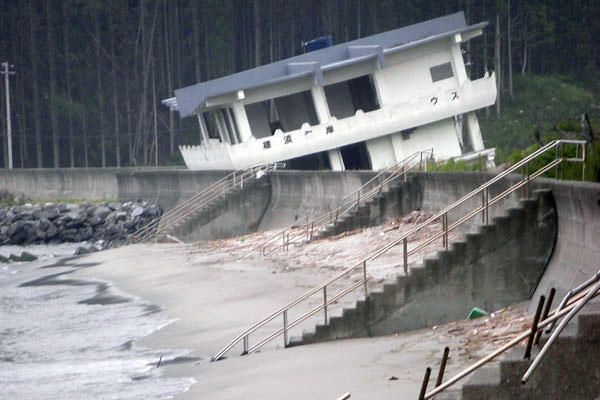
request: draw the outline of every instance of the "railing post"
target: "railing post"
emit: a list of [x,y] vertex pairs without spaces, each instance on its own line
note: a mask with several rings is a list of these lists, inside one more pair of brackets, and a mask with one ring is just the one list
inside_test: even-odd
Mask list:
[[564,180],[565,160],[564,159],[564,142],[561,142],[561,180]]
[[243,339],[243,351],[242,355],[244,355],[248,354],[249,342],[248,334],[247,336],[246,334]]
[[438,374],[435,387],[436,387],[440,386],[442,382],[445,369],[449,353],[449,347],[445,347],[442,359],[440,364],[440,368]]
[[527,178],[526,183],[526,198],[529,199],[530,195],[530,175],[529,166],[529,162],[527,162],[526,167]]
[[358,209],[360,205],[360,190],[359,188],[357,195],[357,207],[356,205],[357,209]]
[[337,224],[338,216],[339,209],[336,209],[336,213],[334,222],[334,226]]
[[448,212],[444,213],[444,247],[448,250]]
[[310,237],[310,241],[314,240],[313,239],[314,225],[314,220],[311,225]]
[[243,189],[243,175],[241,175],[240,180],[241,178],[240,184],[240,188]]
[[283,313],[283,325],[284,343],[284,348],[287,347],[288,339],[288,335],[287,326],[288,322],[287,317],[287,310],[284,310]]
[[324,324],[327,324],[328,319],[327,310],[327,287],[326,284],[323,288],[323,297],[324,315]]
[[582,146],[582,181],[585,181],[585,170],[586,152],[586,143],[583,143]]
[[423,154],[421,151],[420,155],[419,170],[420,171],[422,171],[423,167],[422,169],[423,158]]
[[367,282],[366,265],[366,261],[367,260],[363,261],[363,269],[364,287],[365,297],[366,299],[368,295],[367,288]]
[[[555,161],[559,160],[558,159],[559,146],[557,145],[556,144],[555,151]],[[556,163],[554,168],[555,170],[555,180],[558,180],[558,163]]]
[[407,276],[408,274],[408,258],[407,243],[407,239],[406,236],[403,240],[403,257],[404,275]]
[[421,390],[419,397],[419,400],[423,400],[426,393],[427,387],[428,385],[431,372],[431,368],[427,366],[426,370],[422,385]]
[[[540,316],[540,321],[544,321],[548,316],[556,291],[554,287],[550,289],[550,291],[548,299],[544,308],[544,310],[541,317]],[[535,337],[534,342],[535,345],[539,345],[539,342],[541,338],[543,331],[543,329],[538,332],[537,333]]]
[[531,348],[533,344],[537,331],[538,324],[545,299],[546,298],[542,295],[539,300],[538,304],[531,328],[531,332],[528,337],[528,341],[526,346],[526,350],[524,355],[524,359],[529,359],[531,355]]
[[481,212],[482,224],[485,223],[485,190],[482,190],[481,193],[482,210]]
[[289,251],[289,233],[287,233],[286,246],[286,252]]
[[484,195],[485,201],[485,214],[484,212],[485,218],[485,224],[488,225],[489,223],[489,189],[487,186],[484,190],[485,196]]
[[309,225],[308,216],[306,216],[305,233],[306,231],[306,240],[309,240]]

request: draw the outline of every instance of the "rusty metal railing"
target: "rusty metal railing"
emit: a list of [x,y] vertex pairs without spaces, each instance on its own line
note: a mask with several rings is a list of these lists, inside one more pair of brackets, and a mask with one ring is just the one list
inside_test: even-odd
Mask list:
[[[333,297],[336,300],[357,289],[363,287],[366,296],[368,296],[367,285],[370,276],[367,272],[367,262],[375,260],[396,246],[403,244],[403,257],[404,275],[408,274],[408,258],[417,251],[441,238],[443,248],[447,249],[449,245],[448,234],[471,218],[481,213],[483,223],[489,223],[489,207],[517,190],[522,189],[527,198],[530,194],[530,182],[552,168],[558,169],[565,161],[582,162],[585,166],[585,141],[567,140],[555,140],[535,151],[505,171],[496,176],[434,215],[424,222],[406,232],[396,239],[386,244],[329,280],[314,288],[295,300],[276,311],[240,334],[217,353],[212,359],[217,360],[242,340],[244,344],[243,355],[251,352],[284,333],[284,346],[287,346],[287,333],[289,329],[323,309],[327,324],[327,306],[333,302],[327,299],[327,287],[342,278],[348,276],[358,268],[362,268],[362,278]],[[288,310],[296,306],[315,294],[323,291],[323,300],[321,304],[298,318],[293,325],[287,323]],[[283,327],[260,341],[252,347],[248,345],[249,335],[277,317],[283,317]],[[408,245],[409,238],[437,221],[443,222],[441,231],[432,235],[421,244],[409,250]],[[516,183],[490,199],[489,195],[491,186],[510,174],[521,170],[522,178]],[[481,197],[481,205],[476,207],[452,224],[448,223],[448,213],[453,210],[459,210],[459,206],[476,196]],[[530,163],[555,150],[555,158],[534,173],[530,173]],[[581,158],[565,158],[564,145],[575,145],[577,149],[575,154],[579,155],[579,146],[583,147]],[[557,156],[560,150],[561,157]]]
[[406,182],[407,173],[415,169],[427,171],[427,162],[433,158],[433,148],[415,152],[401,161],[383,170],[357,189],[341,197],[341,205],[332,210],[313,218],[306,216],[279,231],[269,238],[255,246],[239,258],[244,258],[256,253],[266,255],[280,249],[287,249],[290,245],[312,240],[313,236],[327,228],[331,224],[336,225],[339,219],[359,207],[363,203],[380,194],[388,184],[403,178]]
[[[576,314],[593,298],[600,295],[600,270],[594,277],[579,286],[575,294],[575,290],[570,292],[555,310],[548,312],[554,290],[550,294],[544,315],[540,318],[540,312],[544,303],[544,296],[540,296],[537,309],[533,319],[531,328],[523,332],[502,346],[452,377],[445,382],[438,378],[435,388],[425,393],[429,379],[429,375],[426,371],[419,400],[426,400],[431,399],[443,391],[523,341],[527,340],[524,358],[529,360],[531,353],[531,345],[538,340],[544,328],[552,329],[553,325],[564,316],[565,317],[539,353],[524,375],[521,383],[525,384],[549,348],[572,317]],[[444,369],[440,368],[441,375]]]
[[152,221],[133,233],[130,237],[134,242],[141,242],[149,240],[161,233],[166,233],[176,224],[182,221],[189,216],[199,210],[206,207],[213,202],[228,193],[233,189],[238,187],[242,189],[244,185],[259,178],[268,171],[283,168],[286,163],[271,163],[242,170],[234,171],[196,194],[190,198],[182,202],[159,218]]

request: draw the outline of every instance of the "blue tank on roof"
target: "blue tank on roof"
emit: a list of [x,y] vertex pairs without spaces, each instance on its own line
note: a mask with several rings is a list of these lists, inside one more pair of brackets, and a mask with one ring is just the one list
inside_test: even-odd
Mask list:
[[327,36],[320,37],[309,41],[305,43],[306,51],[309,52],[321,49],[328,47],[333,46],[333,40],[331,35],[327,35]]

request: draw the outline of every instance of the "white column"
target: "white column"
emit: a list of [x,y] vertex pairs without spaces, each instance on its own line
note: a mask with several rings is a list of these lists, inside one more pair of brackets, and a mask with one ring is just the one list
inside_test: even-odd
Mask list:
[[475,111],[468,112],[466,115],[468,131],[470,138],[471,143],[474,151],[479,151],[484,150],[484,145],[477,117]]
[[374,70],[373,77],[373,81],[380,108],[383,108],[384,104],[387,104],[388,97],[387,95],[385,82],[384,82],[382,69]]
[[323,87],[316,85],[312,86],[311,90],[313,101],[320,124],[326,123],[329,119],[330,115],[329,109]]
[[453,64],[455,69],[456,76],[460,87],[462,86],[467,79],[467,76],[463,57],[462,52],[460,47],[460,43],[462,39],[460,34],[456,34],[452,39],[450,47],[453,60]]
[[201,144],[207,146],[208,146],[209,142],[209,136],[208,129],[205,123],[202,113],[198,113],[197,116],[199,124],[200,130]]
[[237,101],[232,104],[232,109],[237,122],[238,127],[240,135],[240,141],[245,142],[252,137],[252,134],[248,119],[244,105],[241,102]]
[[371,162],[372,170],[381,170],[395,165],[397,162],[392,142],[391,135],[384,136],[365,141],[366,146]]
[[235,123],[234,122],[231,109],[227,107],[224,111],[226,115],[229,122],[229,124],[231,128],[231,132],[230,133],[233,141],[233,145],[239,143],[239,138]]
[[222,143],[230,143],[230,140],[228,134],[227,127],[224,120],[223,116],[219,109],[214,112],[217,127],[219,134]]
[[343,171],[346,169],[345,168],[342,156],[340,151],[339,148],[334,148],[336,149],[329,150],[328,153],[331,169],[335,171]]
[[404,153],[405,153],[403,144],[404,140],[401,133],[397,132],[390,135],[390,139],[395,157],[397,161],[398,162],[402,161],[406,157]]

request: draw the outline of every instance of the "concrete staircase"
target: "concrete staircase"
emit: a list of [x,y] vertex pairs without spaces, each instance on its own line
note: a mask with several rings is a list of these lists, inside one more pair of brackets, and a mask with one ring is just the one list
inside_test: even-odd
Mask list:
[[416,184],[414,177],[408,177],[406,182],[391,182],[388,187],[384,188],[381,192],[362,203],[344,215],[338,218],[337,222],[332,222],[325,226],[324,229],[314,235],[312,240],[318,240],[333,236],[349,231],[379,225],[383,223],[388,218],[406,214],[416,208],[421,200],[413,195],[420,192],[411,188]]
[[466,400],[489,399],[596,399],[600,394],[600,303],[596,302],[585,306],[560,335],[526,384],[521,385],[521,378],[545,342],[546,337],[541,340],[539,348],[534,346],[530,360],[523,359],[526,346],[519,346],[512,349],[498,363],[484,367],[474,372],[463,386],[460,395],[452,398]]
[[242,187],[233,187],[226,193],[195,210],[184,218],[162,229],[163,234],[172,236],[184,242],[190,242],[200,240],[212,240],[247,234],[255,231],[265,210],[270,197],[269,184],[268,179],[264,178],[260,180],[249,181]]
[[219,216],[226,212],[228,208],[222,206],[235,198],[239,197],[239,194],[243,189],[239,187],[234,187],[221,197],[217,198],[198,208],[184,218],[166,226],[159,224],[159,228],[161,232],[159,239],[171,236],[175,237],[183,241],[191,241],[190,237],[194,236],[194,232],[201,228]]
[[410,268],[407,276],[400,275],[369,293],[368,297],[359,299],[353,308],[345,308],[337,315],[331,316],[327,323],[317,325],[314,331],[303,332],[302,336],[290,338],[290,346],[347,338],[383,335],[418,329],[463,318],[475,306],[490,310],[498,309],[530,298],[548,262],[556,232],[556,218],[552,194],[548,191],[543,190],[535,192],[535,198],[519,201],[518,206],[508,209],[506,215],[494,217],[489,225],[479,226],[477,232],[466,234],[464,240],[452,243],[448,250],[438,251],[435,257],[425,259],[423,263]]

